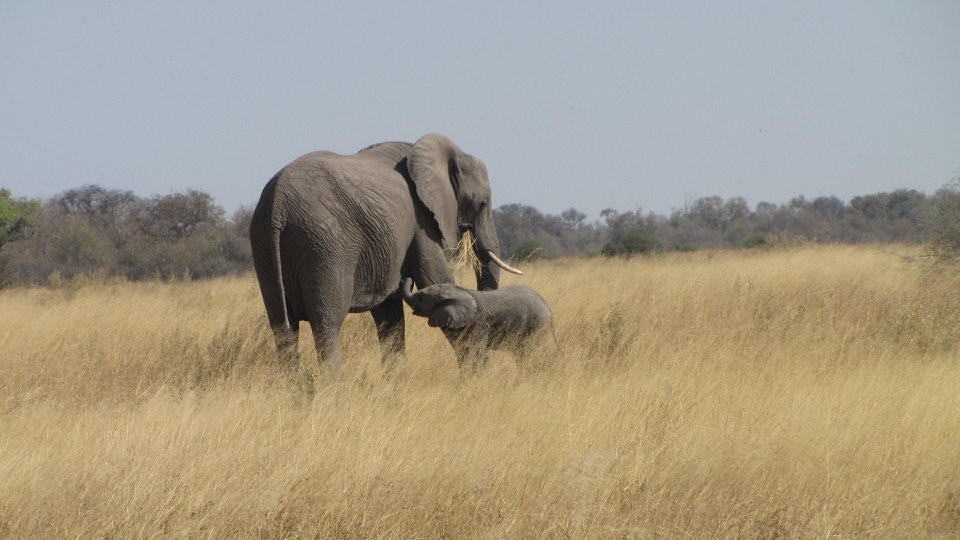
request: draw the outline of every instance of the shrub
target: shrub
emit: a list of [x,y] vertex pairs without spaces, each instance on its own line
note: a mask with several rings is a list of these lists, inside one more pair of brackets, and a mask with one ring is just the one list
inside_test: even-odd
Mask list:
[[960,255],[960,177],[956,177],[950,184],[937,191],[932,200],[932,210],[928,223],[929,236],[926,248],[931,254],[942,259],[951,259]]
[[528,237],[520,241],[513,249],[511,254],[511,258],[522,261],[532,261],[542,259],[549,259],[553,256],[544,248],[540,242],[533,238]]
[[662,245],[650,232],[641,227],[633,227],[631,228],[611,231],[610,240],[604,246],[601,253],[606,256],[629,256],[639,254],[658,252],[662,250]]
[[22,198],[14,199],[10,191],[6,189],[0,189],[0,247],[23,236],[28,229],[36,225],[40,207],[40,201]]
[[737,242],[737,247],[747,249],[757,248],[766,246],[767,242],[767,235],[763,233],[753,233],[743,238]]

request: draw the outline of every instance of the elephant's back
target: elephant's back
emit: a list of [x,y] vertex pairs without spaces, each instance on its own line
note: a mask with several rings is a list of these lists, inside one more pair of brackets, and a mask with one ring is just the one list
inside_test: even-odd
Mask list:
[[535,327],[540,327],[551,324],[552,319],[552,311],[547,301],[534,289],[530,287],[522,285],[509,285],[499,289],[520,305],[525,306],[523,310],[525,322]]
[[301,220],[312,221],[318,218],[343,224],[354,218],[387,219],[395,222],[395,214],[414,215],[410,184],[407,178],[406,157],[413,145],[405,142],[388,142],[371,145],[355,154],[343,155],[329,151],[314,151],[296,158],[277,173],[266,185],[255,209],[255,221],[281,228]]
[[384,297],[396,289],[403,260],[416,232],[415,211],[408,183],[402,174],[383,160],[361,155],[342,156],[328,152],[314,152],[294,160],[277,175],[272,189],[273,205],[283,215],[281,243],[285,280],[294,283],[299,281],[298,275],[320,272],[339,275],[353,275],[351,310],[367,310],[383,301]]
[[342,193],[354,199],[360,192],[367,192],[374,196],[378,193],[385,193],[394,196],[407,190],[407,182],[402,173],[402,169],[387,159],[376,159],[383,154],[371,152],[371,156],[364,153],[352,155],[341,155],[324,150],[303,155],[292,162],[279,172],[276,179],[276,190],[285,193],[326,198]]
[[292,161],[281,173],[288,171],[292,175],[327,177],[331,175],[335,178],[345,171],[351,176],[366,175],[389,177],[398,176],[402,178],[406,170],[406,159],[413,145],[405,142],[385,142],[371,145],[354,154],[344,155],[329,151],[316,151],[305,154]]
[[388,218],[390,213],[401,211],[412,214],[413,210],[406,179],[395,164],[391,165],[388,159],[373,159],[364,152],[352,155],[342,155],[326,151],[317,151],[300,156],[281,170],[271,182],[275,207],[284,209],[288,214],[286,222],[322,220],[342,224],[367,218],[374,220]]

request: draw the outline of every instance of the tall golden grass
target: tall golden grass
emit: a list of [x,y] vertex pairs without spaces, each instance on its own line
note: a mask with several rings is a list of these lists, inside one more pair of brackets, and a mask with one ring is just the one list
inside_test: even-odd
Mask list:
[[[786,251],[697,253],[628,260],[561,260],[526,265],[528,276],[503,278],[536,287],[554,306],[560,348],[522,362],[498,353],[477,377],[461,377],[449,345],[421,319],[407,318],[408,357],[394,377],[383,378],[373,324],[366,313],[350,317],[342,332],[346,378],[337,384],[320,377],[312,394],[277,368],[254,277],[178,283],[68,283],[58,287],[0,291],[0,537],[585,537],[957,537],[960,527],[960,272],[916,259],[910,247],[868,247],[805,247]],[[305,331],[300,333],[305,366],[316,361]]]

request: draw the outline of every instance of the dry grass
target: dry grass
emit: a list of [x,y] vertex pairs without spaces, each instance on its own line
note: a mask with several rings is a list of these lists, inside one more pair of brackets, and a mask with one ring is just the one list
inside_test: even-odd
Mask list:
[[526,265],[527,277],[503,276],[535,287],[554,304],[561,350],[517,364],[500,354],[478,378],[460,378],[450,347],[419,319],[408,318],[408,359],[394,378],[382,379],[373,325],[367,315],[351,316],[342,332],[348,380],[334,385],[321,379],[312,395],[277,371],[254,278],[164,284],[74,283],[58,289],[7,290],[0,299],[0,537],[662,537],[957,537],[960,522],[960,272],[912,261],[908,248],[806,247],[789,251],[700,253],[633,260],[571,260]]

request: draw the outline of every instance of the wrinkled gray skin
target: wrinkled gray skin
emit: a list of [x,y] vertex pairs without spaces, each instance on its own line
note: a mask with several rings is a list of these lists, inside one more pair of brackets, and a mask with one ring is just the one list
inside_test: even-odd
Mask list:
[[525,356],[527,351],[553,332],[552,313],[548,303],[532,288],[520,285],[505,286],[496,290],[480,291],[466,289],[451,283],[432,285],[413,293],[411,280],[405,280],[401,287],[401,294],[416,315],[428,318],[428,326],[440,328],[454,346],[461,369],[477,370],[486,364],[488,350],[502,350]]
[[404,324],[402,302],[396,285],[408,277],[420,287],[454,281],[443,250],[452,250],[467,229],[476,237],[475,252],[482,264],[476,275],[478,290],[497,289],[500,269],[487,252],[500,253],[492,216],[490,187],[484,162],[462,151],[444,135],[428,134],[414,143],[392,142],[373,145],[351,156],[319,151],[300,157],[282,169],[266,185],[252,217],[250,235],[254,264],[269,321],[282,357],[296,362],[298,321],[309,321],[320,360],[337,376],[341,372],[338,333],[348,312],[372,312],[385,362],[388,368],[404,350]]

